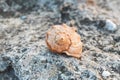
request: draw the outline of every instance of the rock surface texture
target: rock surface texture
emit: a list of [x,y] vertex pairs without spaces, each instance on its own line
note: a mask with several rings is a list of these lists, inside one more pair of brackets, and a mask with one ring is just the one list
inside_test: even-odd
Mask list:
[[[3,8],[1,4],[1,1],[9,1],[7,0],[0,0],[0,12],[1,10],[0,17],[0,80],[120,80],[120,25],[120,18],[118,17],[120,13],[119,4],[120,6],[120,0],[94,0],[96,5],[92,6],[93,2],[89,4],[88,1],[86,5],[86,0],[38,0],[35,6],[30,6],[30,10],[22,10],[22,8],[19,10],[13,9],[18,7],[15,7],[9,4],[9,7],[14,10],[14,14],[7,14],[9,11],[8,7],[4,6],[5,12],[2,12]],[[84,42],[83,48],[82,55],[81,59],[79,59],[62,54],[55,54],[49,50],[45,42],[46,32],[50,29],[52,25],[61,25],[64,23],[71,27],[76,26],[78,30],[77,32],[81,37],[81,42]],[[105,24],[108,19],[116,24],[117,30],[111,32],[105,29],[104,28]],[[8,0],[13,2],[16,5],[21,5],[21,7],[27,7],[30,2],[36,0]],[[22,1],[27,4],[25,6],[20,2]],[[69,39],[67,42],[69,43]]]

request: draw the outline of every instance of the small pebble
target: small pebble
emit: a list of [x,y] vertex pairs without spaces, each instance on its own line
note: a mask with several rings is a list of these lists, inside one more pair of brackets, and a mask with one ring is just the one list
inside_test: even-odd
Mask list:
[[103,77],[107,77],[111,75],[111,73],[107,71],[103,71],[102,75]]
[[112,32],[117,30],[117,25],[113,22],[110,20],[106,20],[106,24],[105,24],[104,28],[109,31],[113,31]]
[[26,16],[21,16],[20,19],[22,20],[24,20],[28,17]]

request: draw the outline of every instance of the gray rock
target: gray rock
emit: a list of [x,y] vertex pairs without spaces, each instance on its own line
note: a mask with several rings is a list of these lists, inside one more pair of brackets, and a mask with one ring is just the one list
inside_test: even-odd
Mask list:
[[1,0],[0,3],[0,10],[3,12],[12,12],[23,9],[25,10],[29,10],[28,9],[33,7],[35,4],[36,6],[37,0],[28,0],[30,1],[26,0],[16,0],[18,1],[14,0]]
[[0,72],[2,72],[6,70],[8,66],[9,65],[4,62],[0,61]]
[[112,70],[120,74],[120,62],[114,62],[112,65]]
[[11,62],[7,59],[9,58],[2,58],[0,55],[0,72],[1,72],[5,71],[8,67],[10,63]]
[[88,70],[84,70],[81,74],[80,78],[82,79],[80,80],[97,80],[97,78],[95,74]]

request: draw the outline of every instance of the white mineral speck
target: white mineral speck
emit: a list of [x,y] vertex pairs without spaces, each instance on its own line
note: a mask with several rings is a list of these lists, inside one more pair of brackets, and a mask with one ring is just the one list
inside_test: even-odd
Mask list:
[[111,75],[111,73],[107,71],[103,71],[102,75],[103,77],[107,77]]
[[117,29],[117,27],[115,23],[110,20],[106,20],[105,30],[106,29],[109,31],[116,31]]

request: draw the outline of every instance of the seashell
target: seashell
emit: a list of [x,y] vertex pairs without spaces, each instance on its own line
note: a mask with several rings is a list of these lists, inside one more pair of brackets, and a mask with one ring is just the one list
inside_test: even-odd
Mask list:
[[77,32],[76,34],[76,28],[74,27],[70,27],[65,24],[61,24],[63,25],[55,25],[51,27],[48,31],[46,35],[46,43],[49,49],[53,52],[62,54],[63,53],[68,54],[66,55],[71,56],[79,58],[81,57],[82,49],[82,44],[80,36]]

